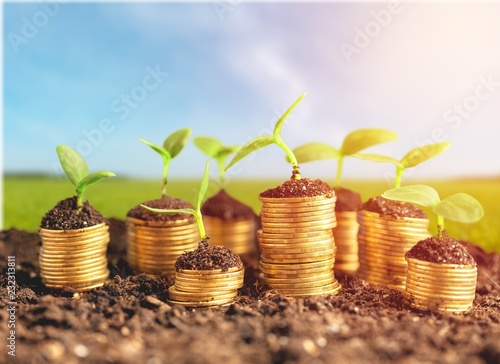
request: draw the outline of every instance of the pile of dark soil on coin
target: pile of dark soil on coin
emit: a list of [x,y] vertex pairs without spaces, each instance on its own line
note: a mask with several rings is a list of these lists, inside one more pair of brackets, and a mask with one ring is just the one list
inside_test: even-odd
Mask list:
[[205,239],[199,242],[198,249],[184,253],[175,261],[175,266],[176,270],[186,269],[189,270],[210,270],[221,269],[222,271],[226,271],[230,268],[237,267],[244,267],[240,257],[232,252],[228,248],[221,246],[208,245],[208,239]]
[[476,264],[472,256],[467,250],[465,246],[455,239],[447,236],[434,236],[418,242],[405,255],[405,257],[429,262],[466,265],[476,265]]
[[[135,206],[130,210],[128,211],[127,216],[130,217],[146,221],[171,221],[188,219],[190,222],[194,221],[194,217],[192,215],[183,213],[169,215],[152,212],[144,208],[140,204]],[[193,205],[187,201],[177,198],[166,196],[161,197],[163,198],[147,201],[141,204],[152,208],[163,209],[179,209],[188,208],[193,209]]]
[[390,217],[399,218],[403,217],[418,218],[427,218],[427,217],[424,211],[418,207],[412,204],[404,202],[391,200],[386,199],[380,196],[376,196],[378,197],[371,198],[367,201],[361,206],[360,210],[364,210],[378,213],[385,216]]
[[104,287],[81,294],[70,289],[57,290],[44,287],[40,279],[37,258],[40,240],[37,234],[12,229],[0,233],[0,335],[6,339],[9,302],[6,292],[7,280],[7,256],[16,256],[16,312],[15,316],[16,358],[8,356],[5,342],[0,351],[0,362],[39,363],[210,363],[317,363],[375,363],[386,362],[409,363],[500,363],[500,254],[488,254],[464,242],[478,262],[478,277],[484,277],[484,281],[478,279],[478,288],[473,308],[464,314],[454,314],[432,310],[423,311],[410,308],[406,297],[398,291],[370,286],[367,282],[351,277],[341,279],[343,288],[338,295],[303,298],[287,298],[266,289],[258,280],[258,256],[245,258],[245,283],[236,302],[223,307],[204,309],[191,309],[167,303],[170,282],[166,276],[153,277],[131,274],[124,260],[125,223],[111,219],[111,239],[108,255],[109,266],[113,277]]
[[220,218],[220,219],[225,221],[232,220],[251,220],[255,218],[255,214],[250,206],[244,204],[230,196],[223,188],[218,193],[206,200],[201,209],[202,216],[208,216]]
[[339,212],[348,211],[357,211],[361,208],[362,204],[362,200],[360,195],[356,192],[349,189],[339,187],[335,187],[334,190],[337,198],[335,206],[335,211]]
[[274,198],[284,198],[305,197],[320,196],[325,195],[328,197],[332,197],[334,193],[333,189],[326,183],[318,179],[303,178],[298,180],[292,178],[292,179],[286,181],[281,185],[265,191],[260,194],[261,197]]
[[71,197],[58,202],[55,207],[46,213],[42,219],[40,227],[45,229],[56,230],[68,230],[79,229],[100,224],[107,221],[105,217],[91,206],[88,201],[84,202],[81,210],[78,209],[77,204],[77,197]]

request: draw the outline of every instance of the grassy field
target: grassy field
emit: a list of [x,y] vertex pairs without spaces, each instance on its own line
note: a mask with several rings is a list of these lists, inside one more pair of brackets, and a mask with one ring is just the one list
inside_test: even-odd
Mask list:
[[[74,190],[67,180],[38,177],[19,177],[5,176],[4,181],[4,229],[15,228],[31,231],[36,231],[43,215],[60,200],[73,195]],[[485,216],[481,221],[469,225],[447,222],[446,227],[448,234],[456,238],[473,242],[489,251],[500,252],[500,179],[477,179],[475,180],[426,181],[424,183],[433,186],[440,194],[442,198],[457,192],[466,192],[477,198],[485,207]],[[104,181],[89,188],[85,196],[94,207],[106,216],[124,219],[128,210],[136,204],[159,197],[159,181],[119,179],[117,178]],[[258,213],[260,209],[259,193],[267,189],[278,185],[283,181],[275,180],[247,180],[243,181],[233,180],[227,189],[232,196],[249,205]],[[191,180],[170,180],[168,187],[168,195],[195,202],[199,181]],[[364,201],[385,191],[389,186],[383,181],[345,181],[344,186],[360,193]],[[218,187],[214,184],[209,187],[209,196],[217,192]],[[432,226],[434,226],[434,219],[430,213]],[[406,180],[405,184],[415,183]]]

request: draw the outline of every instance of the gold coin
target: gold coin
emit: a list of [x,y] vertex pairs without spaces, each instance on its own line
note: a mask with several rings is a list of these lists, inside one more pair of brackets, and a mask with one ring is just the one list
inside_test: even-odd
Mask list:
[[231,283],[241,280],[243,280],[243,275],[236,276],[222,277],[208,275],[204,276],[190,277],[182,276],[177,273],[176,277],[179,281],[185,282],[188,284],[195,284],[199,283],[203,284],[208,283],[220,284]]
[[260,261],[260,266],[266,269],[289,270],[309,269],[314,268],[321,267],[331,263],[331,256],[330,258],[320,261],[311,262],[307,263],[287,264],[274,264],[276,263],[271,264],[264,262]]
[[80,229],[62,230],[56,230],[40,228],[39,230],[39,234],[46,236],[52,236],[56,237],[62,235],[72,236],[73,235],[87,234],[91,233],[96,230],[108,230],[109,226],[104,223],[100,223],[102,224],[99,224]]
[[109,275],[109,271],[106,266],[104,269],[100,269],[93,271],[89,273],[82,274],[78,273],[74,274],[72,273],[68,273],[64,275],[56,275],[58,276],[50,275],[41,275],[42,278],[55,282],[63,281],[66,282],[73,282],[78,283],[82,281],[94,280],[98,280],[108,276]]
[[411,269],[413,273],[418,274],[423,274],[436,277],[437,278],[445,279],[452,278],[462,278],[464,279],[477,277],[477,271],[473,271],[467,270],[461,271],[458,269],[453,269],[445,270],[447,269],[438,270],[422,268],[418,268],[413,266]]
[[184,306],[189,307],[208,307],[221,306],[227,304],[228,304],[234,301],[234,297],[229,299],[224,299],[208,301],[184,301],[168,300],[167,302],[171,304],[175,304]]
[[106,259],[91,265],[87,265],[78,267],[54,267],[40,266],[42,273],[63,274],[83,273],[88,271],[92,271],[100,269],[107,269],[107,263]]
[[336,281],[332,272],[331,276],[325,279],[314,281],[302,282],[298,280],[288,280],[281,282],[283,283],[270,282],[266,280],[262,279],[262,282],[277,290],[288,290],[313,289],[325,286],[331,284]]
[[96,284],[94,283],[102,282],[106,281],[109,276],[109,271],[90,277],[78,278],[80,277],[69,277],[65,279],[54,279],[52,278],[48,279],[42,278],[43,284],[54,284],[61,285],[70,286],[74,288],[78,288],[82,286],[91,285]]
[[357,222],[356,221],[358,215],[358,212],[356,211],[336,211],[337,220],[338,219],[339,219],[351,221]]
[[277,289],[280,293],[286,296],[304,296],[321,295],[332,294],[332,292],[337,292],[341,287],[339,283],[336,281],[332,283],[325,286],[319,287],[310,288],[302,289]]
[[333,270],[327,270],[316,274],[312,274],[304,276],[300,276],[294,275],[293,276],[287,275],[269,275],[261,273],[258,278],[267,283],[271,284],[278,283],[276,284],[284,283],[288,284],[289,283],[303,283],[320,281],[324,279],[329,279],[333,277]]
[[221,290],[237,290],[243,286],[243,282],[236,282],[232,284],[222,284],[216,285],[212,284],[200,285],[192,286],[194,285],[187,286],[182,284],[178,284],[177,277],[175,281],[176,283],[176,288],[183,291],[196,293],[205,292],[212,290],[218,291]]
[[267,252],[261,252],[261,258],[275,259],[300,258],[311,258],[327,256],[332,256],[336,253],[332,246],[330,249],[317,251],[313,249],[309,251],[302,253],[289,253],[285,250],[279,250],[278,253]]
[[222,274],[239,273],[243,271],[243,267],[231,267],[226,270],[223,270],[219,268],[218,269],[204,270],[200,270],[182,269],[178,270],[178,273],[182,274],[203,275],[217,275]]
[[186,301],[184,300],[197,301],[210,301],[216,299],[221,299],[232,298],[236,297],[238,293],[237,290],[227,290],[204,292],[198,293],[188,292],[182,291],[174,286],[170,286],[168,292],[169,290],[169,298],[176,300],[181,300]]
[[334,204],[330,205],[317,206],[301,207],[295,207],[291,208],[287,206],[279,207],[275,207],[263,206],[261,209],[261,217],[262,219],[262,214],[266,215],[267,214],[292,214],[298,216],[321,216],[322,214],[329,213],[334,210]]
[[446,294],[451,295],[475,295],[476,288],[475,284],[471,286],[460,286],[460,287],[448,285],[434,286],[436,285],[426,285],[419,282],[417,283],[407,279],[407,289],[420,292],[421,294],[425,294],[430,296]]
[[429,223],[429,220],[426,218],[401,217],[394,217],[385,215],[381,215],[378,213],[364,210],[360,210],[357,215],[358,219],[363,219],[367,221],[371,221],[380,222],[380,221],[388,223],[395,223],[399,224],[401,223],[417,225],[424,225]]
[[309,221],[313,221],[319,218],[324,219],[331,219],[335,220],[336,216],[334,210],[330,210],[326,211],[322,211],[318,212],[316,211],[306,214],[302,213],[290,212],[285,213],[279,212],[274,213],[274,212],[261,211],[261,219],[268,221],[289,221],[294,222]]
[[188,215],[189,217],[181,219],[171,220],[165,221],[161,221],[143,220],[127,216],[126,219],[126,223],[133,225],[151,227],[157,227],[174,226],[190,224],[196,223],[193,217]]

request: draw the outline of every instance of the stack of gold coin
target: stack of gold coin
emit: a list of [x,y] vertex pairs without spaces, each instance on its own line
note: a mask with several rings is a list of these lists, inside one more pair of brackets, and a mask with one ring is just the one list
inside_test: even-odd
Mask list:
[[474,265],[465,265],[429,262],[411,258],[407,258],[408,264],[408,272],[406,284],[406,290],[412,297],[412,306],[419,309],[427,309],[432,308],[444,311],[461,312],[469,310],[472,306],[475,296],[477,276],[477,267]]
[[185,252],[196,249],[200,239],[198,227],[195,221],[189,218],[183,219],[163,221],[147,221],[131,217],[127,217],[126,221],[128,242],[127,247],[127,259],[130,266],[137,273],[157,274],[166,273],[173,279],[175,275],[175,271],[174,264],[177,258]]
[[224,305],[232,302],[238,294],[238,289],[243,286],[244,276],[244,271],[243,267],[234,267],[224,271],[220,269],[210,270],[193,270],[181,269],[176,272],[175,281],[175,285],[169,288],[169,302],[173,304],[178,304],[190,307],[203,307]]
[[359,266],[358,249],[358,236],[359,225],[357,221],[357,211],[337,211],[336,216],[337,226],[333,230],[333,234],[337,250],[335,258],[335,272],[339,274],[353,274],[357,271]]
[[203,220],[206,232],[215,245],[225,246],[236,254],[244,254],[249,253],[254,250],[255,231],[256,231],[254,219],[235,220],[223,220],[217,217],[203,215]]
[[42,242],[39,257],[39,262],[43,283],[48,287],[60,288],[69,287],[83,291],[102,286],[109,276],[106,253],[109,240],[108,225],[103,223],[88,228],[69,230],[53,230],[40,228],[39,232]]
[[392,217],[361,209],[358,213],[358,221],[360,225],[358,234],[359,260],[360,265],[358,272],[359,277],[366,280],[370,283],[378,286],[404,290],[406,285],[407,265],[405,258],[405,253],[420,240],[428,238],[428,219],[424,218]]
[[334,294],[339,291],[340,285],[334,276],[333,271],[335,252],[335,244],[331,230],[337,225],[334,210],[336,197],[321,196],[290,198],[273,198],[259,196],[263,204],[261,212],[262,229],[257,232],[258,241],[261,252],[260,273],[261,280],[272,288],[287,296],[304,296],[326,294]]

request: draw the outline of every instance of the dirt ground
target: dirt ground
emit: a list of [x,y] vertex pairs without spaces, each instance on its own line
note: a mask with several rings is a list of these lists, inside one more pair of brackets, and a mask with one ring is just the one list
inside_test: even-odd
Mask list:
[[[246,269],[245,285],[235,303],[220,308],[188,309],[167,304],[167,290],[171,283],[166,276],[152,278],[145,275],[132,275],[123,258],[125,251],[125,229],[123,221],[111,220],[111,240],[108,256],[112,279],[102,288],[83,293],[45,288],[39,276],[37,257],[40,242],[39,235],[16,230],[0,232],[1,291],[0,298],[0,331],[2,340],[0,362],[17,363],[190,363],[369,363],[386,362],[411,363],[500,363],[500,254],[486,254],[473,246],[467,245],[479,266],[478,288],[473,308],[465,314],[454,314],[435,311],[421,311],[410,308],[408,298],[398,291],[373,287],[366,282],[352,277],[342,277],[343,290],[335,296],[288,299],[266,289],[256,280],[258,256],[243,256]],[[16,271],[15,344],[15,357],[8,355],[9,310],[7,256],[15,256]]]

